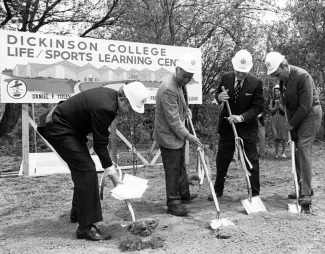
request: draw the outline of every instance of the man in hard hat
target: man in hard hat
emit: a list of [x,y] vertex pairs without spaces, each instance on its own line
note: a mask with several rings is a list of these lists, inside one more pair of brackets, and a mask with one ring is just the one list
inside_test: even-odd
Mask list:
[[[262,81],[252,74],[249,73],[253,65],[251,54],[246,50],[239,50],[232,59],[232,63],[234,70],[226,73],[222,76],[215,97],[219,105],[223,102],[228,101],[232,114],[230,117],[225,105],[220,114],[218,131],[220,136],[216,161],[217,173],[214,187],[217,197],[223,196],[225,181],[227,174],[228,168],[233,157],[235,149],[235,137],[231,124],[234,123],[239,137],[243,140],[245,153],[253,168],[246,167],[251,174],[250,179],[253,196],[258,196],[260,192],[259,167],[259,157],[257,149],[258,131],[258,116],[263,110],[264,102],[262,85]],[[212,194],[207,198],[212,202]],[[226,91],[221,91],[223,86]]]
[[[284,102],[288,119],[288,122],[285,123],[285,130],[291,132],[293,141],[295,141],[297,149],[295,154],[296,160],[298,180],[300,186],[299,195],[299,201],[300,205],[310,205],[312,201],[311,198],[313,191],[311,185],[312,178],[311,157],[311,149],[317,132],[321,124],[322,110],[320,103],[319,97],[316,91],[313,79],[307,71],[301,68],[288,64],[288,62],[283,55],[277,52],[271,52],[266,55],[265,64],[267,68],[267,74],[278,79],[280,83],[280,91],[283,97]],[[289,194],[289,198],[296,198],[296,194]]]
[[197,61],[193,56],[186,54],[183,58],[179,60],[174,74],[164,79],[157,92],[156,97],[155,119],[153,136],[160,147],[165,174],[167,205],[167,213],[177,216],[185,216],[188,212],[187,208],[182,204],[192,201],[198,194],[191,195],[190,192],[187,174],[185,164],[185,141],[187,140],[194,143],[199,146],[202,146],[200,140],[189,132],[185,125],[185,120],[189,115],[188,100],[186,86],[191,80],[198,68]]
[[127,112],[132,108],[135,112],[144,113],[144,104],[148,96],[147,90],[143,84],[139,82],[133,82],[121,87],[118,91],[105,87],[96,88],[84,91],[60,103],[54,108],[41,117],[41,123],[38,129],[40,133],[53,147],[60,156],[67,164],[71,172],[71,176],[74,184],[74,189],[71,213],[70,216],[71,222],[79,222],[79,226],[76,232],[78,239],[86,239],[94,241],[107,240],[112,237],[108,234],[104,234],[99,231],[94,224],[95,223],[103,220],[99,194],[98,178],[95,165],[87,148],[87,135],[92,132],[93,140],[93,147],[100,160],[102,166],[112,181],[114,185],[121,183],[119,179],[111,159],[107,148],[109,135],[109,127],[119,112]]

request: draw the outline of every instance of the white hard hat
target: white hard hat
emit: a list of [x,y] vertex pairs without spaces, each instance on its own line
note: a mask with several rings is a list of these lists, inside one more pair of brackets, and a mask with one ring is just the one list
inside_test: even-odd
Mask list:
[[277,52],[271,52],[266,55],[265,64],[267,68],[267,75],[269,75],[276,71],[279,66],[285,58],[286,57]]
[[251,54],[246,50],[239,50],[232,59],[232,62],[234,70],[241,72],[248,73],[251,69],[253,65],[252,58]]
[[195,57],[187,53],[183,56],[183,57],[178,60],[177,66],[181,68],[185,71],[189,73],[195,73],[198,68],[199,68],[197,59],[195,59]]
[[132,82],[128,84],[123,86],[123,89],[125,94],[127,98],[130,103],[133,110],[139,113],[144,113],[144,105],[147,100],[149,96],[148,92],[145,86],[140,82]]
[[280,88],[279,84],[277,84],[273,87],[273,91],[276,89],[280,90]]

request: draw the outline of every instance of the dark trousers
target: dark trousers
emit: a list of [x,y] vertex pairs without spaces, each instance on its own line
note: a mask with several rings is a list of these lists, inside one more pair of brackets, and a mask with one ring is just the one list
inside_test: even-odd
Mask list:
[[53,125],[38,128],[40,133],[53,147],[60,156],[68,165],[71,172],[71,176],[74,184],[74,189],[72,206],[77,209],[78,219],[80,226],[90,225],[103,220],[99,194],[98,178],[95,165],[88,150],[85,141],[81,141],[79,138],[72,134],[60,134],[59,130],[62,131],[62,127],[54,123]]
[[160,146],[161,153],[165,174],[166,191],[167,201],[167,207],[171,206],[181,204],[181,200],[182,198],[186,199],[190,197],[190,193],[188,180],[185,163],[185,145],[178,149],[170,149]]
[[[219,142],[218,150],[216,159],[217,175],[214,187],[216,193],[223,193],[225,181],[226,175],[227,177],[228,168],[230,164],[234,154],[235,148],[235,140],[226,140],[220,139]],[[255,196],[259,195],[260,190],[259,169],[259,161],[256,142],[252,140],[243,140],[244,144],[244,149],[247,156],[253,167],[251,170],[246,162],[247,170],[251,173],[250,180],[252,188],[252,195]]]

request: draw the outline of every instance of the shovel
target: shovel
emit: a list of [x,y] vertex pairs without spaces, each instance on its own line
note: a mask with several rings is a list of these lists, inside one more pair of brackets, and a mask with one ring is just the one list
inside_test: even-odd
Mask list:
[[[104,169],[104,172],[101,178],[100,183],[100,199],[103,200],[103,194],[104,188],[106,184],[105,180],[107,176],[107,173]],[[125,202],[131,214],[132,220],[133,223],[135,220],[135,215],[131,204],[129,200],[127,199],[126,198]],[[118,170],[119,174],[119,178],[122,182],[122,172],[120,167],[114,162],[113,163]]]
[[[242,170],[244,174],[246,182],[248,194],[248,199],[240,200],[243,205],[245,209],[248,214],[256,212],[265,211],[267,211],[262,201],[259,196],[252,197],[252,190],[250,181],[249,176],[251,175],[249,171],[247,170],[246,163],[247,162],[251,169],[253,167],[252,166],[247,157],[244,151],[244,147],[243,140],[238,136],[236,128],[234,123],[231,123],[235,138],[236,152],[237,161],[238,165]],[[232,114],[228,101],[225,101],[226,104],[229,116],[233,115]],[[224,92],[226,88],[222,87],[222,91]]]
[[[211,177],[211,173],[209,160],[206,161],[205,158],[208,159],[208,156],[205,156],[202,148],[198,147],[198,164],[202,166],[203,170],[198,169],[200,181],[200,186],[201,184],[202,186],[204,174],[206,176],[210,189],[217,212],[216,219],[210,221],[209,223],[212,229],[216,229],[221,226],[225,226],[234,225],[232,221],[231,221],[227,218],[220,219],[220,209],[216,194],[215,193],[214,188]],[[196,138],[196,135],[194,127],[191,118],[189,117],[188,119],[194,135]]]
[[[299,190],[298,179],[295,161],[295,143],[292,139],[290,130],[289,132],[288,130],[288,143],[290,144],[291,156],[292,168],[292,172],[294,180],[294,184],[296,196],[296,204],[288,204],[288,208],[289,212],[296,213],[301,213],[302,210],[300,205],[299,204]],[[285,109],[285,118],[286,122],[288,122],[288,118],[286,108]]]

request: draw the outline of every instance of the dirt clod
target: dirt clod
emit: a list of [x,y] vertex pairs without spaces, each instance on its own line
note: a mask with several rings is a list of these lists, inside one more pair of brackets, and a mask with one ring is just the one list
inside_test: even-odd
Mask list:
[[124,238],[122,238],[122,239],[119,246],[122,251],[137,251],[145,249],[155,249],[162,248],[164,244],[164,240],[162,238],[155,236],[147,238],[141,238],[137,236],[131,236]]
[[151,235],[154,231],[158,224],[158,221],[154,219],[144,219],[146,220],[141,220],[135,221],[131,223],[127,226],[127,230],[134,235],[145,236],[143,237]]
[[225,227],[223,226],[215,230],[214,234],[216,238],[221,239],[228,239],[232,237],[235,237],[237,233],[237,231],[236,231],[234,226]]

